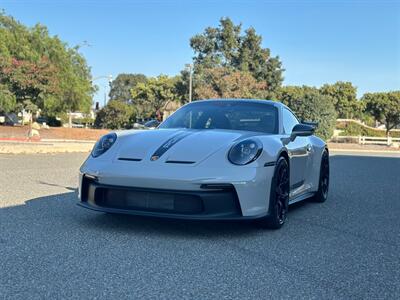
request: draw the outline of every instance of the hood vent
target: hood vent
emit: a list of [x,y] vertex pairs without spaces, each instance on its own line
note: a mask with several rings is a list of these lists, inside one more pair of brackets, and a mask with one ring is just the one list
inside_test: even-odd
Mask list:
[[169,160],[167,161],[166,162],[166,163],[177,164],[193,164],[196,162],[194,161],[181,161],[173,160]]
[[122,157],[118,158],[118,160],[127,161],[133,161],[138,162],[142,160],[143,159],[135,158],[127,158]]

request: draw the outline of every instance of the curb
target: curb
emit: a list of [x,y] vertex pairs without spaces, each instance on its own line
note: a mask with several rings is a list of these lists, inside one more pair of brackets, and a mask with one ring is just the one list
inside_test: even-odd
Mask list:
[[97,142],[96,140],[82,140],[64,139],[41,139],[42,142],[59,143],[88,143],[93,144]]
[[0,154],[22,154],[57,153],[80,152],[89,152],[93,149],[94,142],[79,143],[75,142],[54,142],[44,141],[36,142],[8,140],[9,141],[0,141]]
[[4,138],[0,137],[0,142],[39,142],[42,140],[39,138]]

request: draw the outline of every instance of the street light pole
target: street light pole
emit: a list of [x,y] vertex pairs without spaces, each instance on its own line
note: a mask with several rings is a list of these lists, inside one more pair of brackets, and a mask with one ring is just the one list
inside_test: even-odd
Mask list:
[[[112,77],[112,75],[101,75],[103,76],[99,76],[92,79],[92,82],[97,80],[100,79],[108,79],[109,87],[111,87]],[[106,85],[102,86],[104,87],[104,106],[106,106],[107,102],[106,91],[107,87]]]
[[192,102],[192,69],[190,66],[190,72],[189,87],[189,102]]
[[193,65],[191,64],[186,64],[186,68],[188,69],[189,73],[189,102],[192,102],[192,73]]

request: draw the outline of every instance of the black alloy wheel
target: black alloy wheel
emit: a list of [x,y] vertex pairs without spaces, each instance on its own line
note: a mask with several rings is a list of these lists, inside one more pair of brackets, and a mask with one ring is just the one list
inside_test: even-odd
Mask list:
[[273,229],[277,229],[281,228],[284,224],[286,220],[288,211],[289,196],[290,188],[290,172],[288,163],[284,157],[280,157],[276,165],[274,176],[271,186],[270,203],[269,215],[265,218],[260,220],[259,224],[263,227]]
[[327,151],[328,150],[324,150],[321,160],[320,176],[319,181],[319,188],[315,196],[314,197],[314,201],[319,202],[325,202],[327,200],[329,188],[329,177],[330,173],[329,162],[329,155]]
[[277,222],[279,223],[279,226],[282,226],[285,222],[287,215],[288,208],[289,192],[289,171],[287,163],[281,163],[278,167],[278,179],[276,183],[275,194],[275,206]]

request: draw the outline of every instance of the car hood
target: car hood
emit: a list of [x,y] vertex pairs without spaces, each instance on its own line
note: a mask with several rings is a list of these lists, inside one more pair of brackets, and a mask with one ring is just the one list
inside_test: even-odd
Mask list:
[[163,162],[186,163],[195,163],[203,160],[222,148],[229,149],[235,141],[251,136],[256,135],[248,132],[212,129],[208,130],[174,129],[159,129],[127,133],[122,133],[119,137],[119,144],[117,156],[118,159],[135,160],[151,160]]

